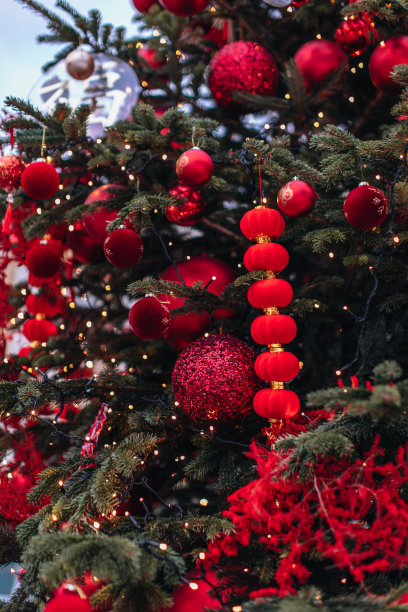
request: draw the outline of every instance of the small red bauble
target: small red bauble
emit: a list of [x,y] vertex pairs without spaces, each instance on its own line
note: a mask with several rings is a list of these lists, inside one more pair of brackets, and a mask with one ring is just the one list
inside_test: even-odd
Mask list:
[[388,210],[388,202],[386,197],[380,189],[369,185],[360,185],[349,193],[344,203],[344,213],[347,221],[354,227],[360,229],[372,229],[380,225],[386,217]]
[[289,304],[293,297],[293,292],[292,288],[288,282],[282,279],[266,279],[257,281],[250,286],[247,296],[250,303],[254,308],[261,308],[263,309],[271,307],[283,308]]
[[82,599],[79,595],[72,593],[63,593],[51,599],[46,605],[43,611],[44,612],[92,612],[92,608],[88,600],[89,599]]
[[299,360],[291,353],[284,351],[280,352],[265,352],[258,355],[255,364],[255,372],[260,379],[267,381],[273,381],[286,382],[291,380],[297,376],[299,372]]
[[61,259],[59,254],[53,246],[45,242],[40,242],[31,247],[27,253],[26,260],[26,265],[30,273],[39,278],[48,278],[56,274],[60,267]]
[[[98,208],[92,212],[84,215],[83,220],[86,231],[96,242],[103,244],[108,234],[107,225],[117,217],[117,212],[106,208]],[[85,204],[90,204],[94,202],[109,200],[117,196],[119,191],[122,191],[126,189],[123,185],[108,184],[97,188],[91,192],[85,201]]]
[[297,331],[297,326],[293,318],[287,315],[263,315],[256,318],[253,322],[251,328],[251,335],[254,341],[259,344],[269,345],[270,344],[285,344],[290,342],[295,338]]
[[172,381],[174,396],[181,408],[196,423],[206,425],[237,422],[243,420],[251,411],[251,404],[254,394],[259,388],[260,382],[254,371],[255,352],[250,346],[231,335],[214,335],[196,340],[181,353],[176,362],[173,372]]
[[251,246],[245,253],[243,262],[245,267],[248,271],[263,270],[269,270],[277,273],[282,271],[289,264],[289,255],[286,249],[279,244],[273,243],[259,243]]
[[22,328],[22,332],[25,336],[30,342],[41,342],[39,343],[47,342],[50,337],[58,334],[58,328],[50,321],[43,319],[38,320],[36,319],[28,319],[24,324]]
[[353,56],[359,56],[367,49],[370,43],[370,30],[367,22],[364,18],[350,16],[347,20],[342,22],[335,32],[334,37],[336,41],[343,49],[347,53]]
[[154,69],[159,68],[165,65],[166,61],[162,58],[161,58],[156,50],[147,47],[143,47],[138,50],[138,55],[150,68]]
[[306,89],[310,90],[319,85],[336,71],[343,70],[347,67],[348,63],[346,55],[340,46],[330,41],[317,39],[309,42],[300,47],[296,53],[294,59],[300,71],[303,75]]
[[273,238],[277,238],[283,233],[285,226],[284,220],[281,214],[276,210],[268,208],[262,206],[252,209],[245,213],[241,220],[240,225],[241,232],[250,240],[255,240],[261,236],[265,236]]
[[176,15],[184,17],[191,16],[195,15],[204,10],[209,4],[209,0],[159,0],[161,5],[167,10],[172,13]]
[[13,155],[9,155],[0,157],[0,188],[9,193],[15,190],[20,186],[22,174],[26,166],[20,157],[17,157]]
[[147,297],[141,299],[134,304],[131,309],[129,315],[129,323],[132,330],[135,335],[145,340],[153,340],[164,336],[168,328],[171,317],[169,309],[157,299],[153,297]]
[[207,183],[210,179],[213,173],[214,164],[211,158],[207,153],[196,147],[193,148],[186,151],[178,158],[176,165],[176,172],[182,183],[188,186],[193,187]]
[[287,216],[297,218],[307,215],[313,208],[316,197],[314,190],[308,183],[298,180],[293,180],[284,185],[280,190],[277,197],[277,202],[280,210]]
[[244,111],[246,107],[245,103],[235,101],[233,97],[234,92],[240,91],[254,95],[267,96],[273,96],[276,92],[279,77],[277,67],[271,55],[258,43],[238,41],[226,45],[214,56],[209,65],[208,72],[208,84],[212,95],[218,104],[232,111]]
[[372,81],[376,88],[385,93],[394,94],[399,94],[402,88],[401,85],[394,81],[390,75],[396,65],[404,64],[408,64],[408,35],[399,35],[391,38],[377,46],[371,56],[369,63],[369,73]]
[[255,412],[260,416],[269,419],[274,419],[278,420],[292,418],[299,412],[300,402],[298,396],[292,391],[285,389],[271,390],[273,389],[262,389],[255,395],[253,403]]
[[132,3],[137,10],[143,13],[147,13],[153,5],[157,4],[157,0],[131,0]]
[[170,195],[178,201],[177,205],[172,205],[168,206],[165,212],[167,218],[173,223],[183,226],[192,226],[204,216],[205,208],[205,202],[200,192],[185,185],[178,185],[169,191]]
[[93,55],[81,49],[75,49],[67,55],[65,62],[65,66],[68,73],[71,77],[77,80],[86,80],[93,74],[95,65],[94,64]]
[[41,314],[51,318],[65,313],[65,301],[55,295],[46,293],[38,295],[30,294],[26,301],[26,306],[27,312],[34,315]]
[[101,262],[104,258],[104,251],[102,245],[96,241],[83,231],[78,230],[76,231],[68,232],[67,239],[67,244],[72,250],[75,258],[81,263],[90,264]]
[[143,252],[143,243],[138,233],[128,228],[119,228],[110,233],[105,240],[104,245],[104,250],[106,258],[111,264],[120,268],[127,268],[137,264],[141,259]]
[[[212,597],[209,593],[210,587],[204,580],[200,579],[200,576],[193,572],[188,575],[189,580],[197,585],[197,589],[192,590],[188,584],[183,584],[176,588],[173,594],[173,605],[169,608],[162,608],[160,612],[201,612],[208,608],[212,610],[219,610],[221,606],[218,600]],[[206,576],[210,583],[217,587],[217,580],[215,574],[207,571]]]
[[43,161],[37,161],[29,164],[22,173],[21,178],[21,185],[24,191],[27,195],[35,200],[41,200],[51,198],[57,192],[59,185],[59,176],[53,165]]

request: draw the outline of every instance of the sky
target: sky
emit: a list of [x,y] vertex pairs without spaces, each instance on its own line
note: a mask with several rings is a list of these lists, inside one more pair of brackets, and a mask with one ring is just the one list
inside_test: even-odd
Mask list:
[[[52,58],[63,45],[37,44],[36,39],[37,35],[46,33],[45,19],[35,14],[15,0],[0,0],[3,9],[0,22],[0,108],[7,94],[26,98],[31,88],[41,75],[41,67]],[[102,13],[103,21],[126,27],[129,34],[134,33],[135,25],[131,20],[136,11],[131,7],[130,0],[69,0],[71,5],[75,7],[80,13],[85,14],[91,9],[98,8]],[[39,0],[43,6],[54,11],[54,0]],[[66,13],[62,12],[62,16],[67,20]]]

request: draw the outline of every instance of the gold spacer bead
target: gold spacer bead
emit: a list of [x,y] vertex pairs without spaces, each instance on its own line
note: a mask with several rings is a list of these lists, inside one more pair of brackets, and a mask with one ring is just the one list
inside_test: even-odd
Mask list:
[[271,390],[277,390],[284,389],[284,383],[280,381],[270,381],[270,386]]
[[256,239],[257,243],[267,243],[271,242],[271,238],[268,236],[264,234],[260,234],[256,236]]
[[277,308],[272,306],[265,309],[263,309],[265,315],[275,315],[279,314],[279,310]]
[[271,343],[273,344],[269,344],[268,347],[270,352],[284,352],[284,349],[280,343]]
[[267,278],[276,278],[276,273],[271,270],[266,270],[266,274]]

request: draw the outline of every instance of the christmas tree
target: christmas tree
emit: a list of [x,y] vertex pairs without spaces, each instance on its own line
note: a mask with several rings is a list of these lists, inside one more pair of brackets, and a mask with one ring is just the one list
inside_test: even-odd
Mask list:
[[48,29],[38,42],[59,44],[31,101],[7,97],[1,123],[3,152],[0,162],[1,249],[1,361],[0,402],[2,463],[0,471],[1,563],[17,565],[18,589],[0,609],[11,612],[172,611],[286,612],[404,610],[408,602],[408,452],[407,305],[408,5],[405,0],[213,0],[134,0],[136,36],[106,23],[97,9],[85,16],[64,0],[50,10],[35,0],[17,0],[23,7],[43,16]]

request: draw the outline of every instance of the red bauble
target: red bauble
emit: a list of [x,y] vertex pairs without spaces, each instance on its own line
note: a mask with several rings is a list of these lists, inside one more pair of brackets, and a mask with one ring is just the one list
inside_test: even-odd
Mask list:
[[9,193],[15,190],[20,186],[22,174],[26,166],[20,157],[17,157],[13,155],[9,155],[0,157],[0,188]]
[[131,309],[129,315],[129,323],[132,330],[135,335],[145,340],[153,340],[164,336],[168,328],[171,319],[170,310],[162,303],[157,299],[153,297],[147,297],[141,299],[134,304]]
[[176,15],[184,17],[196,15],[197,14],[205,9],[209,3],[209,0],[159,0],[161,5],[167,10],[172,13]]
[[127,268],[136,265],[141,259],[143,252],[143,243],[138,233],[128,228],[120,228],[110,233],[106,238],[104,244],[104,250],[106,258],[111,264],[120,268]]
[[170,195],[177,200],[178,204],[168,206],[165,212],[167,218],[173,223],[183,226],[192,226],[204,216],[205,208],[205,202],[200,192],[195,190],[190,187],[183,185],[178,185],[169,191]]
[[277,202],[280,209],[286,216],[298,218],[307,215],[313,208],[316,197],[314,190],[308,183],[298,180],[293,180],[284,185],[280,190],[277,197]]
[[255,240],[262,236],[273,238],[279,237],[284,232],[285,224],[283,217],[278,211],[261,206],[253,209],[245,213],[241,220],[240,225],[241,232],[250,240]]
[[35,295],[33,294],[29,295],[26,301],[26,306],[27,312],[34,315],[41,314],[51,318],[65,313],[65,301],[56,295],[45,293],[46,294]]
[[369,73],[372,81],[376,88],[385,93],[394,94],[399,94],[401,91],[401,85],[394,81],[390,75],[396,65],[404,64],[408,64],[408,35],[401,35],[390,38],[383,43],[379,44],[372,54],[369,63]]
[[244,265],[248,271],[263,270],[269,270],[279,274],[289,263],[289,255],[286,249],[279,244],[273,243],[259,243],[261,244],[252,245],[247,251],[244,256]]
[[157,4],[157,0],[131,0],[132,3],[137,10],[143,13],[147,13],[153,5]]
[[[92,212],[84,215],[83,222],[86,230],[90,237],[94,239],[97,243],[103,244],[108,234],[107,225],[117,217],[117,212],[106,208],[98,208]],[[115,184],[107,184],[92,191],[85,201],[85,204],[90,204],[94,202],[109,200],[117,196],[119,191],[122,191],[126,189],[124,186]]]
[[278,420],[292,418],[299,412],[300,402],[298,396],[292,391],[285,389],[271,390],[273,389],[262,389],[256,393],[253,403],[254,409],[259,416],[269,419],[274,419]]
[[70,52],[67,56],[65,62],[65,66],[68,73],[71,77],[77,80],[86,80],[93,74],[95,65],[93,55],[79,48]]
[[50,337],[58,334],[58,328],[50,321],[43,319],[38,320],[36,319],[28,319],[24,324],[22,328],[22,332],[27,339],[31,342],[47,342]]
[[367,22],[364,18],[350,16],[347,20],[342,22],[335,32],[334,37],[336,41],[343,49],[347,53],[353,56],[359,56],[367,49],[370,43],[370,30]]
[[282,352],[265,352],[260,354],[257,358],[255,364],[255,372],[260,379],[267,381],[271,381],[286,382],[291,380],[297,376],[300,368],[298,359],[291,353],[284,351]]
[[176,171],[179,178],[183,184],[192,187],[198,186],[208,182],[212,176],[214,166],[211,157],[205,152],[194,146],[193,148],[186,151],[178,158],[176,165]]
[[[165,65],[166,61],[162,58],[161,58],[156,50],[147,47],[143,47],[138,50],[138,55],[150,68],[155,69],[159,68]],[[142,61],[141,63],[144,68],[144,65]]]
[[234,100],[233,95],[235,91],[242,91],[253,95],[268,96],[273,96],[276,92],[279,76],[277,67],[271,55],[258,43],[241,41],[228,44],[218,51],[209,64],[208,73],[208,84],[212,95],[218,104],[232,111],[245,111],[247,104]]
[[[198,588],[192,590],[188,584],[183,584],[176,589],[173,594],[173,598],[174,602],[172,608],[164,608],[159,612],[203,612],[207,608],[214,610],[219,610],[221,606],[218,600],[214,598],[209,594],[210,586],[203,580],[198,577],[193,573],[188,576],[192,583],[196,584]],[[206,576],[210,583],[217,587],[216,577],[214,573],[208,572]]]
[[27,195],[35,200],[41,200],[50,198],[57,192],[59,185],[59,176],[53,165],[43,161],[37,161],[29,164],[22,173],[21,178],[21,185],[24,191]]
[[257,281],[250,286],[247,296],[250,303],[254,308],[260,308],[265,309],[271,307],[283,308],[289,304],[293,296],[293,292],[292,288],[288,282],[282,279],[266,279]]
[[278,315],[263,315],[256,318],[253,322],[251,328],[251,335],[254,341],[259,344],[269,345],[270,344],[285,344],[290,342],[296,337],[297,327],[295,322],[290,316],[277,314]]
[[176,362],[173,372],[172,381],[174,396],[181,408],[195,422],[202,425],[223,424],[242,421],[251,411],[251,403],[255,393],[259,389],[260,381],[256,376],[254,370],[255,351],[248,345],[231,335],[215,335],[201,338],[190,345],[181,353]]
[[78,594],[64,592],[51,599],[46,605],[43,611],[44,612],[92,612],[92,609],[88,599],[82,599]]
[[59,253],[51,244],[41,241],[33,246],[28,250],[25,263],[30,273],[39,278],[49,278],[56,274],[60,267],[61,259]]
[[372,229],[378,226],[383,222],[387,215],[388,209],[388,202],[386,197],[380,189],[369,185],[360,185],[349,193],[344,203],[344,213],[347,220],[353,227],[360,229]]
[[293,58],[303,76],[306,88],[310,90],[319,85],[336,71],[344,70],[348,64],[347,58],[344,52],[339,45],[330,41],[322,39],[322,40],[317,39],[309,42],[300,47]]

